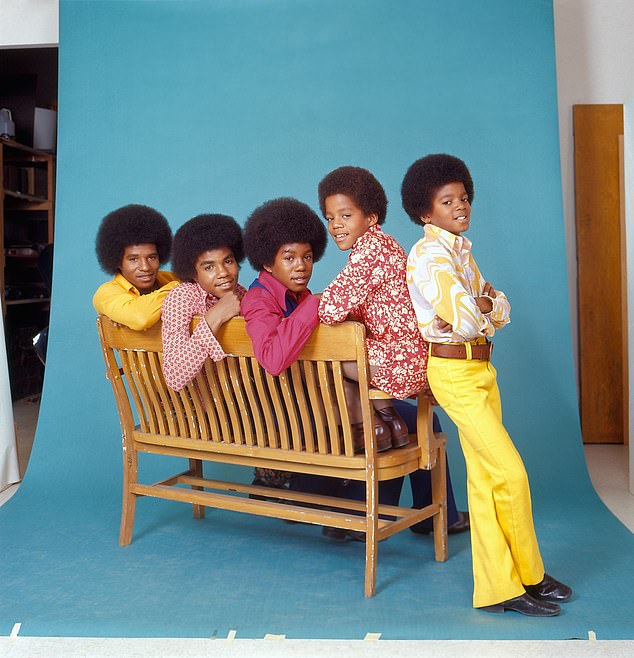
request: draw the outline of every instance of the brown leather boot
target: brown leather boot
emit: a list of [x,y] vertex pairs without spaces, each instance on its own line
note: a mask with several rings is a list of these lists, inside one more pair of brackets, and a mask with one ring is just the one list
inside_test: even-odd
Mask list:
[[353,445],[354,453],[356,454],[364,452],[364,448],[365,444],[364,438],[363,423],[361,422],[359,423],[352,423],[351,425]]
[[375,412],[387,425],[391,433],[392,443],[392,448],[400,448],[409,444],[409,434],[408,429],[404,421],[393,406],[375,410]]
[[[377,448],[377,453],[385,451],[392,447],[392,439],[390,430],[386,423],[375,413],[374,417],[375,431],[375,436]],[[354,452],[359,453],[363,452],[365,448],[365,444],[363,428],[363,423],[351,423]]]
[[375,434],[377,449],[377,453],[379,453],[388,450],[393,446],[392,439],[392,435],[389,427],[379,415],[375,411],[374,418]]

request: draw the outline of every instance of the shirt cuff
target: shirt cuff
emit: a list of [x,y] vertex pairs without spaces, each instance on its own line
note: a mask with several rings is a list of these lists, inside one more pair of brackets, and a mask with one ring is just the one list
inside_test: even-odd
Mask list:
[[310,296],[305,298],[298,306],[289,317],[293,317],[296,321],[300,320],[307,324],[314,320],[315,326],[319,323],[319,317],[318,310],[319,312],[320,300],[312,294]]
[[210,357],[214,360],[219,360],[224,358],[225,354],[218,340],[213,333],[204,316],[202,316],[192,334],[192,339],[204,347]]
[[504,322],[508,317],[508,304],[505,300],[498,298],[492,298],[493,305],[492,307],[492,311],[488,314],[493,321],[500,322]]

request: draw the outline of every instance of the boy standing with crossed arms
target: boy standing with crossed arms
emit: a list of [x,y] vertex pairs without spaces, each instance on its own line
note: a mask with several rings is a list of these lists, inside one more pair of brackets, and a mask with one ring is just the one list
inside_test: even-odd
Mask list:
[[490,361],[492,345],[488,339],[510,321],[510,305],[504,294],[484,280],[471,253],[471,242],[461,235],[469,228],[474,183],[464,162],[450,155],[434,154],[416,161],[408,170],[402,184],[402,205],[414,223],[424,226],[424,237],[414,245],[408,257],[407,280],[422,337],[429,343],[428,380],[436,399],[457,426],[467,467],[474,581],[473,606],[491,612],[515,611],[529,616],[553,616],[561,613],[559,604],[570,599],[573,590],[545,573],[534,529],[528,480],[523,463],[502,423],[501,404],[495,370]]

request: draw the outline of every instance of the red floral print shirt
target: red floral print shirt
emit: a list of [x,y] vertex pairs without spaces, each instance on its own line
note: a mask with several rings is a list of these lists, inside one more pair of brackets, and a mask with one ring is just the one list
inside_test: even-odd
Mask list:
[[319,309],[320,320],[326,324],[333,324],[344,321],[351,315],[365,324],[367,331],[367,340],[369,364],[379,367],[371,382],[373,386],[399,399],[404,399],[428,387],[426,376],[427,346],[421,338],[406,281],[407,254],[393,237],[385,234],[378,225],[369,228],[355,243],[350,252],[347,265],[322,293]]

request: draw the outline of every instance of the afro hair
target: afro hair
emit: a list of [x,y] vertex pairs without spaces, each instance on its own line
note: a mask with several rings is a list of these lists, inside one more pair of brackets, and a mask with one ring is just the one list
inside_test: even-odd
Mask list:
[[438,189],[450,183],[463,183],[471,204],[473,202],[474,194],[473,180],[465,163],[460,159],[454,156],[445,154],[432,154],[419,159],[410,166],[403,180],[401,189],[402,205],[405,211],[413,222],[417,224],[424,224],[420,218],[431,211],[434,196]]
[[292,243],[308,243],[312,247],[314,263],[323,256],[327,241],[327,233],[322,221],[319,217],[308,205],[293,198],[278,198],[264,203],[251,214],[246,223],[244,231],[244,248],[249,261],[253,268],[259,271],[266,265],[272,264],[281,245]]
[[199,256],[205,252],[225,247],[229,248],[237,262],[242,262],[244,255],[241,228],[233,218],[222,214],[201,214],[191,219],[181,226],[175,233],[172,252],[172,262],[173,270],[177,277],[183,281],[195,278],[195,265]]
[[161,265],[169,260],[172,242],[172,233],[166,218],[153,208],[144,205],[130,204],[115,210],[106,215],[103,219],[98,230],[96,238],[96,254],[100,265],[105,272],[114,274],[119,271],[125,250],[128,246],[143,244],[155,244]]
[[385,220],[388,202],[384,189],[371,172],[363,168],[351,166],[342,166],[332,171],[323,178],[318,187],[318,193],[321,212],[325,217],[325,200],[330,196],[340,194],[348,196],[362,210],[365,215],[376,214],[378,218],[378,224],[383,224]]

